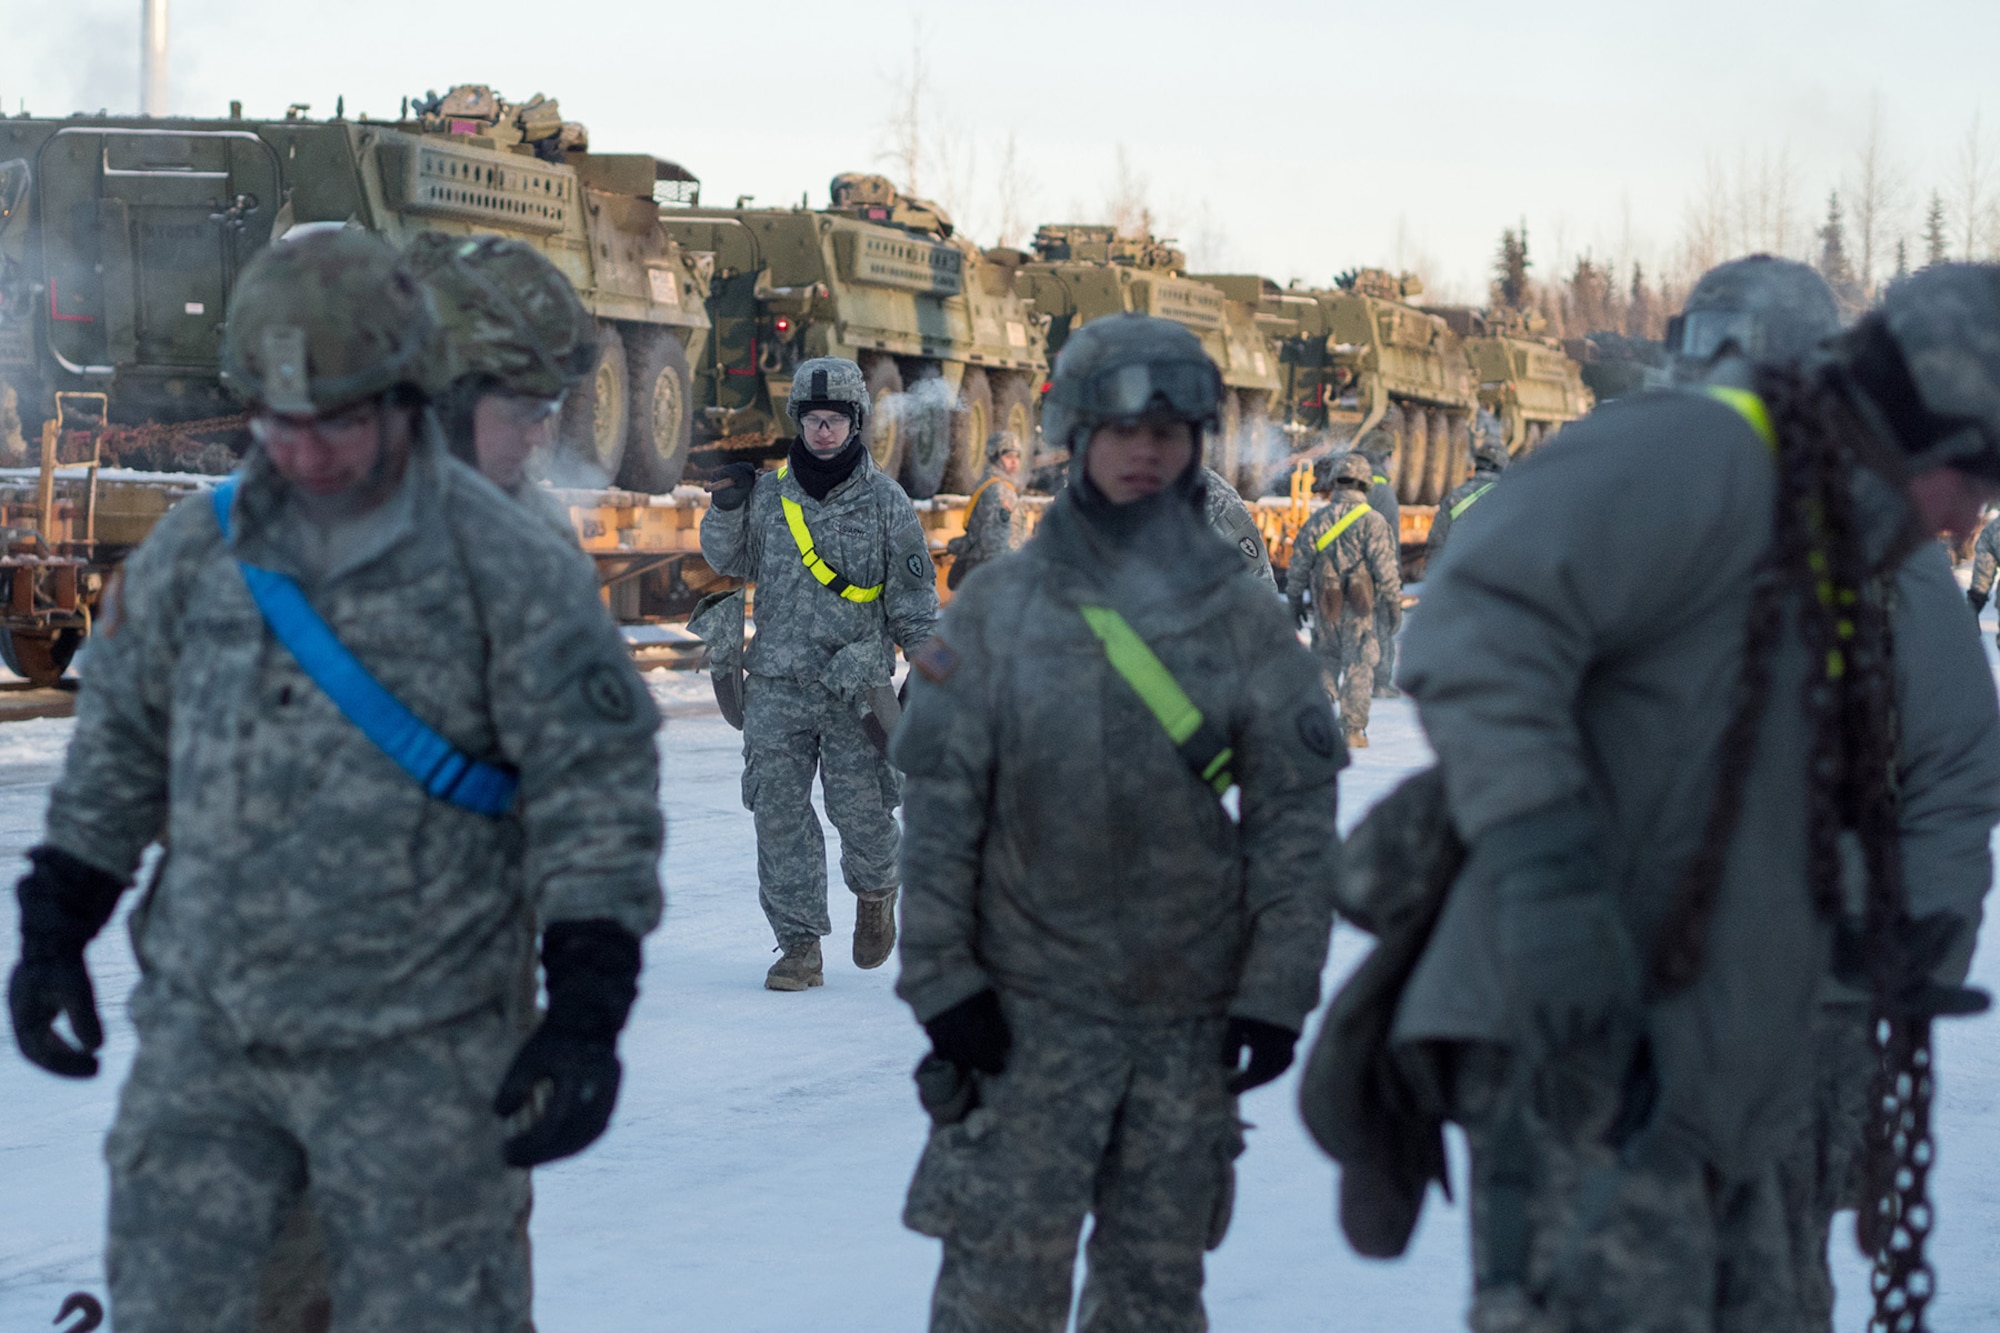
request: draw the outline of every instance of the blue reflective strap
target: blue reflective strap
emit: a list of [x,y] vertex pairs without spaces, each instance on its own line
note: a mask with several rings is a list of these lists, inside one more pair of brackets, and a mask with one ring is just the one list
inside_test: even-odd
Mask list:
[[[506,769],[471,759],[421,720],[375,678],[312,607],[300,587],[288,576],[238,560],[238,568],[267,626],[305,672],[363,734],[432,796],[484,815],[502,816],[512,807],[519,778]],[[212,499],[216,519],[225,541],[233,541],[231,509],[238,479],[234,474],[213,488]]]

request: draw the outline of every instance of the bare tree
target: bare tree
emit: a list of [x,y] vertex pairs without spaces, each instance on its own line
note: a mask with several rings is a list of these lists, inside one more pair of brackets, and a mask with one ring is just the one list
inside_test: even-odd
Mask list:
[[913,195],[921,193],[921,180],[929,163],[928,126],[932,86],[922,17],[913,20],[909,65],[892,81],[891,110],[882,127],[885,146],[877,156],[899,174],[901,189]]
[[1014,132],[1010,131],[1002,149],[995,183],[998,211],[998,232],[996,243],[1001,246],[1019,247],[1029,235],[1034,197],[1037,193],[1037,184],[1021,159]]
[[1150,237],[1154,229],[1155,214],[1148,200],[1148,181],[1133,166],[1128,149],[1122,143],[1116,147],[1116,164],[1113,192],[1106,202],[1110,222],[1121,237],[1141,238]]
[[1962,231],[1961,259],[1973,261],[1989,211],[1994,155],[1989,139],[1983,130],[1981,113],[1976,109],[1959,146],[1954,194],[1958,210],[1957,222]]
[[1905,206],[1907,179],[1901,168],[1890,159],[1885,142],[1879,92],[1871,98],[1869,117],[1864,138],[1855,152],[1852,177],[1848,190],[1854,238],[1859,248],[1857,277],[1865,293],[1872,296],[1875,288],[1876,261]]

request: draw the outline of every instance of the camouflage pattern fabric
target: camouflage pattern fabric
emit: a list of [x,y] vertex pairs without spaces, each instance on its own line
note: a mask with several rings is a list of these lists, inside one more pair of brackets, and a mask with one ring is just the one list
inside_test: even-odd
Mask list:
[[1342,701],[1343,721],[1349,734],[1364,731],[1370,711],[1370,694],[1380,679],[1380,662],[1384,650],[1383,623],[1388,623],[1390,637],[1401,622],[1401,583],[1399,557],[1388,524],[1379,513],[1363,514],[1322,550],[1317,548],[1318,539],[1362,502],[1353,490],[1346,489],[1313,513],[1294,540],[1284,593],[1290,601],[1310,595],[1317,577],[1339,579],[1343,585],[1356,572],[1365,571],[1374,584],[1375,613],[1365,618],[1344,605],[1339,627],[1314,626],[1313,645],[1327,674],[1329,694]]
[[1828,1257],[1835,1213],[1858,1206],[1862,1192],[1861,1169],[1865,1150],[1869,1090],[1877,1062],[1869,1041],[1866,1009],[1864,1005],[1828,1003],[1821,1006],[1813,1022],[1814,1080],[1811,1135],[1801,1135],[1777,1163],[1789,1227],[1801,1316],[1800,1328],[1807,1333],[1832,1332],[1835,1293]]
[[979,565],[1006,553],[1019,545],[1021,525],[1018,520],[1019,496],[1015,479],[996,465],[989,465],[977,488],[978,498],[967,517],[965,533],[948,543],[956,564],[962,570],[961,579]]
[[752,674],[746,679],[743,801],[754,817],[760,902],[780,946],[804,943],[831,934],[824,834],[811,802],[811,783],[818,772],[827,815],[840,834],[842,876],[848,888],[861,898],[879,899],[896,890],[900,832],[893,813],[899,797],[897,776],[864,731],[857,708],[823,686]]
[[[520,1036],[518,1026],[495,1005],[429,1029],[351,1049],[294,1054],[242,1043],[225,1014],[148,976],[133,999],[140,1047],[106,1148],[112,1186],[107,1265],[115,1327],[130,1333],[251,1333],[257,1313],[260,1271],[296,1201],[309,1198],[329,1255],[331,1327],[335,1332],[396,1329],[521,1333],[528,1327],[531,1282],[524,1242],[529,1173],[505,1167],[500,1154],[508,1123],[493,1115],[490,1101]],[[273,1301],[267,1314],[311,1317],[310,1308],[281,1311]]]
[[[1398,634],[1402,617],[1399,591],[1397,598],[1377,598],[1375,614],[1375,636],[1378,648],[1378,659],[1373,674],[1373,689],[1384,692],[1393,689]],[[1381,516],[1388,532],[1391,552],[1400,561],[1400,502],[1388,474],[1389,451],[1364,450],[1373,468],[1367,500],[1372,509]]]
[[[173,987],[215,1003],[242,1041],[289,1051],[352,1047],[424,1029],[516,994],[534,922],[607,918],[643,935],[659,920],[656,711],[599,599],[591,566],[427,436],[368,551],[351,552],[322,583],[306,575],[305,536],[261,450],[249,456],[237,498],[235,555],[222,544],[208,497],[197,496],[173,510],[125,565],[120,620],[97,638],[79,697],[74,738],[50,800],[47,841],[94,865],[129,877],[148,843],[165,838],[173,854],[133,921],[140,963]],[[467,754],[518,768],[522,785],[513,813],[497,820],[425,796],[410,777],[351,724],[266,630],[234,557],[299,576],[317,611],[385,686]]]
[[1430,565],[1442,552],[1453,525],[1464,513],[1453,513],[1463,504],[1467,513],[1485,498],[1484,490],[1499,481],[1501,470],[1482,464],[1476,466],[1472,475],[1449,492],[1437,505],[1425,550],[1425,574],[1429,573]]
[[430,292],[443,330],[434,350],[430,379],[435,392],[471,375],[491,380],[501,392],[554,400],[591,370],[597,351],[595,321],[581,303],[567,277],[546,257],[523,241],[495,236],[464,236],[425,231],[412,239],[405,260]]
[[2000,517],[1996,517],[1982,528],[1975,542],[1969,586],[1973,594],[1983,596],[1989,595],[1995,582],[1996,570],[2000,570]]
[[963,1121],[934,1129],[909,1191],[905,1224],[946,1243],[929,1324],[932,1333],[1057,1333],[1067,1327],[1079,1233],[1086,1216],[1093,1218],[1077,1325],[1078,1333],[1198,1333],[1208,1327],[1202,1303],[1203,1251],[1221,1243],[1234,1200],[1234,1160],[1245,1144],[1220,1057],[1224,1024],[1220,1018],[1126,1024],[1087,1020],[1056,1006],[1011,994],[1002,1001],[1014,1042],[1005,1073],[977,1078],[979,1103]]
[[[1785,1210],[1775,1164],[1767,1164],[1747,1181],[1726,1181],[1694,1163],[1663,1169],[1625,1164],[1603,1141],[1622,1105],[1620,1060],[1576,1058],[1549,1072],[1523,1098],[1504,1048],[1478,1044],[1455,1052],[1451,1116],[1464,1126],[1471,1155],[1470,1221],[1476,1286],[1468,1327],[1478,1333],[1802,1333]],[[1526,1272],[1518,1280],[1502,1273],[1504,1252],[1525,1242]]]
[[1249,571],[1266,585],[1275,589],[1276,580],[1264,541],[1241,495],[1227,480],[1211,468],[1203,467],[1207,523],[1214,531],[1240,553]]
[[[834,487],[823,502],[813,499],[792,476],[767,472],[758,477],[749,502],[732,511],[710,506],[701,522],[702,555],[718,573],[755,582],[755,639],[746,653],[746,667],[753,674],[803,683],[822,682],[851,700],[891,680],[895,645],[907,654],[931,636],[939,606],[933,567],[915,508],[903,490],[864,456],[852,475]],[[781,496],[799,503],[819,557],[857,587],[882,586],[881,595],[865,603],[848,600],[818,582],[803,562],[782,510]]]

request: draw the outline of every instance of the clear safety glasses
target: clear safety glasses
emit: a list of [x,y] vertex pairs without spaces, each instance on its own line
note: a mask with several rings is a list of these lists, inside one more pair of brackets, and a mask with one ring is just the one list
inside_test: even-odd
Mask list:
[[1051,395],[1062,405],[1074,410],[1114,418],[1138,416],[1161,401],[1179,416],[1196,421],[1212,419],[1219,409],[1220,377],[1212,362],[1203,359],[1135,363],[1112,368],[1078,382],[1073,381]]
[[1701,361],[1711,360],[1732,343],[1741,354],[1754,360],[1763,356],[1763,324],[1757,316],[1749,312],[1717,309],[1691,312],[1682,317],[1679,352],[1683,355]]

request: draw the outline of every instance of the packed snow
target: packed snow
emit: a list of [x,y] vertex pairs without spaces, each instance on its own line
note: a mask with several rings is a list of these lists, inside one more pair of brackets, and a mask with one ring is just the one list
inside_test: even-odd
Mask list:
[[[872,1333],[924,1327],[939,1246],[900,1226],[902,1196],[927,1127],[908,1076],[926,1043],[892,988],[895,965],[860,973],[846,957],[852,916],[828,840],[836,935],[828,941],[826,986],[798,995],[761,989],[773,945],[757,904],[751,818],[739,803],[740,737],[715,715],[705,675],[655,671],[648,678],[669,719],[659,738],[669,838],[663,869],[670,902],[664,926],[647,941],[642,996],[622,1045],[628,1075],[610,1134],[581,1157],[536,1171],[536,1324],[543,1333],[594,1333],[606,1329],[701,1333]],[[1468,1291],[1462,1158],[1454,1163],[1460,1205],[1434,1195],[1407,1256],[1391,1263],[1361,1260],[1347,1250],[1332,1222],[1333,1167],[1307,1139],[1296,1113],[1294,1072],[1242,1100],[1250,1131],[1233,1228],[1208,1265],[1208,1308],[1217,1333],[1324,1330],[1393,1333],[1461,1328]],[[104,1073],[92,1083],[64,1082],[7,1053],[0,1070],[0,1329],[45,1328],[68,1291],[104,1292],[102,1253],[106,1182],[100,1148],[135,1041],[123,1009],[135,969],[120,922],[89,950],[108,1033]],[[1941,1034],[1939,1229],[1932,1246],[1942,1288],[1931,1326],[1941,1333],[2000,1325],[2000,1273],[1989,1260],[2000,1243],[2000,1017],[1947,1024]],[[66,719],[0,725],[0,873],[11,883],[40,833],[46,794],[72,727]],[[1430,756],[1409,704],[1378,701],[1370,739],[1341,781],[1345,825]],[[1843,1331],[1865,1326],[1866,1274],[1843,1224],[1836,1234]],[[1328,993],[1366,950],[1367,938],[1340,927],[1326,974]],[[1975,980],[2000,989],[2000,959],[1990,948],[1975,966]],[[17,943],[11,926],[0,931],[0,965],[11,967]]]

